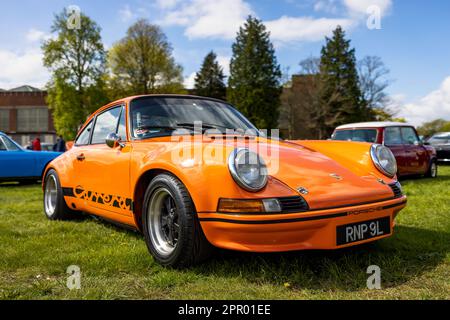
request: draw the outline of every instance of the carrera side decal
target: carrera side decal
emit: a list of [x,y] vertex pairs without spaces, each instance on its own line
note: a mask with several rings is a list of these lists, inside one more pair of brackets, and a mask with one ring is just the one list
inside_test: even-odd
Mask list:
[[73,197],[79,199],[81,199],[111,207],[113,207],[125,210],[132,211],[133,209],[133,203],[132,199],[127,198],[115,195],[111,195],[97,192],[93,191],[84,190],[83,186],[78,186],[74,188],[63,188],[63,195],[69,197]]

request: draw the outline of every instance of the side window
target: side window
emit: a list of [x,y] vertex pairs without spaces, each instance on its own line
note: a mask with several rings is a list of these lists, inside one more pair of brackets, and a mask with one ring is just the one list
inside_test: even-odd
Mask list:
[[117,107],[104,112],[97,116],[92,138],[92,144],[100,144],[105,143],[105,140],[108,134],[116,132],[118,122],[119,114],[120,116],[121,107]]
[[75,143],[76,146],[85,145],[89,144],[89,139],[92,127],[92,125],[93,121],[91,121],[84,129],[80,134],[77,139]]
[[403,141],[404,144],[409,144],[411,145],[419,143],[419,139],[414,129],[410,127],[402,127],[401,130]]
[[402,139],[401,132],[399,127],[386,127],[384,131],[384,141],[386,145],[401,145],[402,143]]
[[124,108],[122,108],[122,110],[118,126],[117,133],[121,140],[125,140],[127,139],[126,130],[126,109]]

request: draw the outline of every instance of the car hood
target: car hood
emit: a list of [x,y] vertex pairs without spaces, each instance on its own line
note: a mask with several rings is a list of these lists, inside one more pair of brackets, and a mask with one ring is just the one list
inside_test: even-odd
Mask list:
[[[302,188],[307,190],[307,194],[301,194],[308,203],[311,209],[317,209],[379,201],[393,198],[393,191],[389,186],[379,181],[378,177],[369,173],[361,175],[360,172],[356,172],[353,167],[346,167],[321,153],[309,148],[293,143],[280,141],[280,143],[273,147],[274,152],[270,155],[261,154],[268,164],[270,175],[296,191]],[[269,140],[263,139],[255,139],[258,150],[266,150],[270,147]],[[278,164],[274,163],[275,158],[279,158]]]

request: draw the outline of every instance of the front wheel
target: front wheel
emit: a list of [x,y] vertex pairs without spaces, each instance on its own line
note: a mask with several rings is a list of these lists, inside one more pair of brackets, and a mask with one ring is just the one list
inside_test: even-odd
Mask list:
[[188,267],[202,261],[208,257],[212,248],[204,235],[198,220],[193,203],[188,192],[183,184],[178,179],[171,175],[167,174],[161,174],[154,178],[149,185],[145,194],[143,208],[143,229],[146,242],[149,251],[156,261],[164,266],[177,267]]
[[437,178],[438,174],[438,168],[437,161],[433,160],[431,163],[427,172],[425,175],[426,177],[433,178]]

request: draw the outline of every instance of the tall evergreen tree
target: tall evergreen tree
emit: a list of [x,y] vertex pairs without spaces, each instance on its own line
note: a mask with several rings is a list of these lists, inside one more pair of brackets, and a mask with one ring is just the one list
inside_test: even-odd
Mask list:
[[235,42],[232,47],[233,55],[231,60],[227,94],[228,100],[233,104],[259,128],[276,128],[278,123],[281,88],[280,82],[282,74],[275,55],[275,51],[269,37],[270,35],[261,21],[253,17],[249,16],[243,27],[240,28]]
[[56,15],[51,30],[57,36],[45,42],[41,45],[44,53],[43,63],[52,73],[51,81],[47,84],[48,94],[47,101],[52,112],[57,132],[67,140],[71,140],[75,137],[78,128],[91,113],[107,102],[107,98],[104,80],[106,69],[105,63],[106,55],[101,38],[101,30],[97,23],[81,12],[80,17],[80,28],[71,28],[68,22],[72,16],[65,10],[61,13]]
[[335,127],[345,123],[363,121],[370,119],[371,113],[369,109],[364,102],[360,88],[356,65],[355,50],[350,47],[350,40],[346,40],[344,31],[339,25],[333,32],[332,38],[326,38],[326,43],[321,52],[320,71],[321,81],[320,94],[321,106],[315,112],[315,119],[320,129],[319,138],[324,138],[329,136]]
[[225,77],[222,68],[217,61],[217,56],[212,50],[205,58],[203,62],[202,66],[200,70],[196,75],[195,80],[195,92],[197,95],[216,98],[221,99],[225,99],[226,95],[226,86],[224,82]]

